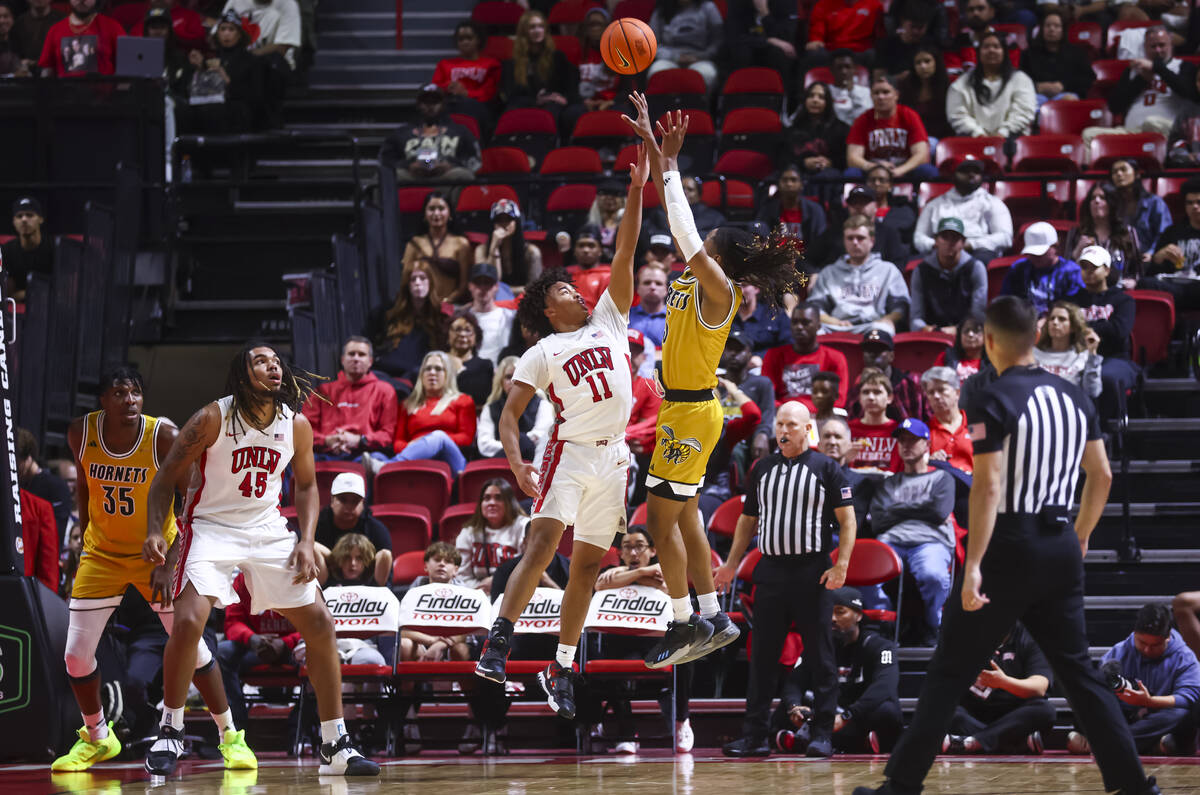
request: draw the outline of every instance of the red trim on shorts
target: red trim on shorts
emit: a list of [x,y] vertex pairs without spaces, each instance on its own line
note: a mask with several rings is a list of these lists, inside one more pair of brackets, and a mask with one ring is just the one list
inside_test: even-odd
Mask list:
[[206,481],[206,470],[207,448],[199,460],[200,482],[190,502],[185,511],[185,516],[179,528],[179,535],[181,539],[181,549],[173,579],[174,583],[174,591],[173,598],[178,598],[183,586],[183,574],[192,539],[192,525],[194,511],[200,500]]
[[539,496],[533,508],[535,513],[540,511],[550,490],[555,472],[561,459],[561,454],[565,446],[565,442],[561,442],[553,437],[546,449],[543,460],[542,474],[539,485]]

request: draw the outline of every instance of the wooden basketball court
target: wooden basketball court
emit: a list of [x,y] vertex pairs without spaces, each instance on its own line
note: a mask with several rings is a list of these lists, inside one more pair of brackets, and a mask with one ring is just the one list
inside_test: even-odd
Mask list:
[[[51,774],[45,765],[16,765],[0,767],[0,792],[27,795],[58,793],[127,793],[175,795],[350,795],[389,791],[418,792],[424,795],[539,795],[543,793],[611,793],[634,790],[664,795],[805,792],[849,795],[855,786],[879,783],[886,759],[882,757],[849,756],[828,762],[781,756],[763,760],[728,760],[712,749],[676,757],[662,750],[633,756],[576,756],[525,754],[489,758],[439,754],[384,760],[381,779],[319,778],[315,761],[264,754],[259,771],[225,771],[218,762],[200,761],[181,765],[181,774],[166,781],[151,781],[139,762],[103,764],[86,773]],[[962,795],[1023,795],[1034,793],[1104,793],[1094,760],[1051,753],[1038,758],[1014,757],[938,758],[926,784],[926,792]],[[1200,793],[1200,759],[1146,758],[1147,774],[1156,776],[1163,793]]]

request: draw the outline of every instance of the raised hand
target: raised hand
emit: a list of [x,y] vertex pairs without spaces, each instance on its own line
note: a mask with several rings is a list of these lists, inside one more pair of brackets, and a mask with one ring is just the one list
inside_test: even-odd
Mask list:
[[629,93],[629,99],[637,111],[637,119],[632,119],[626,115],[622,115],[622,119],[631,127],[636,135],[649,145],[655,145],[654,131],[651,124],[648,106],[645,96],[637,91]]
[[680,109],[666,114],[666,126],[660,121],[657,125],[658,132],[662,137],[662,153],[665,158],[676,158],[681,149],[686,135],[689,119]]
[[650,172],[649,159],[647,148],[645,144],[641,142],[637,149],[637,161],[630,164],[630,184],[632,188],[642,188],[648,181]]

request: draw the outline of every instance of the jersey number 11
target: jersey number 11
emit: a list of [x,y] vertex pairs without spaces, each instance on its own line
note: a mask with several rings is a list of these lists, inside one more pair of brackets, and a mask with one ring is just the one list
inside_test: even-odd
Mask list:
[[[586,379],[592,391],[592,396],[593,402],[599,402],[604,399],[611,398],[612,394],[603,372],[598,372],[592,375],[588,375]],[[602,393],[597,384],[597,378],[602,389]]]

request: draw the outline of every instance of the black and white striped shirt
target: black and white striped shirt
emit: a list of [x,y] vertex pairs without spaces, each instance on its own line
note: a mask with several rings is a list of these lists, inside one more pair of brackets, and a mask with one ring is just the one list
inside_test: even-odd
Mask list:
[[997,514],[1022,515],[1037,514],[1048,506],[1069,511],[1073,503],[1085,446],[1088,441],[1100,438],[1100,430],[1094,406],[1076,385],[1039,368],[1031,366],[1015,366],[1008,369],[974,398],[972,406],[966,410],[975,454],[1003,451],[1005,459],[1005,489]]
[[787,458],[779,453],[766,457],[755,466],[749,480],[743,514],[759,518],[759,546],[765,556],[796,555],[831,551],[836,508],[853,505],[852,491],[840,466],[830,458],[811,448],[793,458]]

